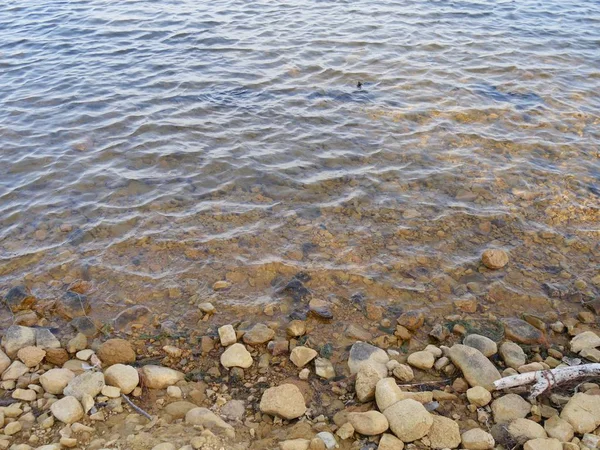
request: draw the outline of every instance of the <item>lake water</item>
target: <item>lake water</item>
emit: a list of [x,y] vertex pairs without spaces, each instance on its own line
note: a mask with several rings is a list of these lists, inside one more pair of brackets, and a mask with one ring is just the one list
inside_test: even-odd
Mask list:
[[[600,288],[600,3],[589,1],[189,1],[2,1],[0,17],[0,289],[24,283],[41,299],[53,301],[77,280],[90,281],[91,316],[103,322],[134,303],[150,307],[159,320],[196,321],[194,302],[211,301],[222,311],[243,315],[262,311],[266,304],[287,305],[282,287],[297,273],[314,297],[334,300],[344,321],[361,314],[348,306],[357,297],[396,310],[423,308],[436,314],[450,314],[455,300],[475,296],[481,314],[488,310],[500,315],[569,311],[596,297]],[[498,272],[481,268],[480,252],[493,246],[509,251],[510,264]],[[220,279],[230,282],[228,290],[215,292],[211,286]],[[285,316],[298,306],[292,302],[274,314]],[[3,310],[3,325],[13,318]]]

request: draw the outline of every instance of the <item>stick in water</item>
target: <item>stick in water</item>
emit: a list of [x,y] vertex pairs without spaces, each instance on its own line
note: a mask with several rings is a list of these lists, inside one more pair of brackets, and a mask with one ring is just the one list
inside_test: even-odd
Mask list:
[[152,420],[152,416],[142,409],[134,404],[125,394],[121,394],[121,395],[126,401],[135,411],[144,416],[149,420],[151,421]]
[[576,366],[565,367],[547,370],[525,373],[502,378],[494,382],[495,389],[497,390],[520,386],[535,383],[531,390],[529,398],[533,400],[541,394],[559,384],[585,377],[593,377],[600,376],[600,363],[596,364],[588,364]]

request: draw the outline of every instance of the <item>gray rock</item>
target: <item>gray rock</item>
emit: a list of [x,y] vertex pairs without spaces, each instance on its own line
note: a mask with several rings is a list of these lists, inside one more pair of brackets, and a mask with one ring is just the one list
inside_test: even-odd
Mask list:
[[145,324],[151,322],[153,318],[153,315],[151,311],[148,307],[141,305],[136,305],[121,311],[114,320],[113,323],[115,330],[124,330],[129,328],[135,324]]
[[7,306],[14,312],[30,309],[35,305],[36,299],[24,285],[20,285],[14,287],[9,290],[4,299]]
[[87,371],[72,379],[65,388],[63,392],[65,396],[72,396],[81,402],[85,395],[89,395],[93,398],[97,396],[101,391],[105,384],[104,374],[100,372]]
[[36,346],[43,349],[54,348],[60,348],[61,346],[60,342],[56,336],[47,328],[36,328],[35,331],[36,342]]
[[498,350],[497,345],[494,341],[484,336],[476,334],[471,334],[463,339],[463,344],[476,349],[480,351],[484,356],[488,357],[492,356],[497,353]]
[[471,386],[482,386],[489,390],[493,389],[495,381],[502,377],[494,365],[478,350],[474,348],[459,344],[454,344],[449,351],[449,356],[452,361],[463,373],[464,377]]
[[523,344],[531,345],[544,343],[546,340],[545,335],[538,329],[523,320],[515,318],[508,318],[502,320],[504,327],[506,337],[511,340]]
[[363,342],[357,342],[352,347],[349,355],[348,364],[351,374],[356,374],[362,365],[368,364],[375,368],[380,374],[382,378],[387,376],[387,367],[386,365],[389,360],[389,357],[385,351],[374,346]]
[[512,368],[517,369],[522,366],[526,363],[526,356],[522,348],[514,342],[507,341],[501,344],[499,353],[501,357],[504,361],[507,366]]
[[94,321],[87,316],[81,316],[75,318],[71,320],[70,324],[77,332],[82,334],[88,337],[92,337],[97,336],[98,330]]
[[17,352],[22,348],[35,345],[35,333],[34,329],[28,327],[13,325],[7,329],[2,339],[1,343],[9,357],[14,358]]
[[507,394],[506,396],[500,397],[492,402],[491,407],[494,417],[495,423],[507,423],[519,418],[524,418],[531,412],[531,404],[518,395],[516,394]]
[[221,409],[221,414],[226,417],[235,420],[241,420],[244,415],[246,410],[244,401],[240,400],[229,400]]
[[185,422],[188,424],[201,426],[214,432],[224,434],[232,439],[235,437],[234,428],[212,412],[206,408],[198,407],[187,411],[185,418]]

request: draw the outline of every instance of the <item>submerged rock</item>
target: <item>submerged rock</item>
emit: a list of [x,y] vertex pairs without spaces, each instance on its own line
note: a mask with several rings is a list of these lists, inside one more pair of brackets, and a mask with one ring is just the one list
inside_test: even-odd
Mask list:
[[136,305],[121,311],[113,321],[114,330],[123,330],[128,328],[135,324],[140,325],[148,323],[151,321],[153,316],[151,311],[148,307],[141,305]]
[[545,335],[538,329],[523,320],[515,318],[508,318],[502,320],[506,337],[511,340],[523,344],[531,345],[544,343],[546,340]]
[[90,312],[91,306],[87,297],[88,296],[72,291],[67,291],[62,297],[57,304],[57,312],[66,319],[70,320],[76,317],[85,316]]
[[12,288],[8,291],[4,298],[6,304],[12,312],[15,312],[23,310],[31,309],[35,303],[36,299],[24,285],[20,285]]

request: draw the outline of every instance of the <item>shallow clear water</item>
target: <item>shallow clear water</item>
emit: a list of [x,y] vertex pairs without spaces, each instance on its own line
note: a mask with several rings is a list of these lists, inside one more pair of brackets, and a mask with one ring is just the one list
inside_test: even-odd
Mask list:
[[[277,299],[277,286],[299,271],[310,273],[309,287],[316,296],[363,294],[377,303],[443,308],[470,292],[487,304],[495,282],[519,294],[508,311],[562,309],[543,284],[550,283],[584,301],[598,295],[600,176],[600,3],[585,1],[454,2],[438,1],[210,1],[24,1],[6,1],[0,9],[0,287],[26,283],[41,298],[55,298],[75,279],[91,280],[95,315],[111,316],[133,302],[183,317],[190,297],[217,298],[210,288],[215,281],[228,278],[233,288],[216,299],[223,304],[254,305]],[[504,247],[511,255],[510,267],[497,273],[480,269],[480,253],[488,247]]]

